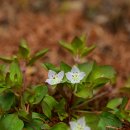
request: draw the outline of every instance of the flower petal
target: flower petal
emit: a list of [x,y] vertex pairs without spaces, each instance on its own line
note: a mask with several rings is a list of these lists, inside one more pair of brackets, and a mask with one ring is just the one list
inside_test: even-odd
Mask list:
[[62,71],[57,74],[57,75],[60,81],[61,80],[62,80],[64,76],[64,71]]
[[85,118],[86,117],[80,117],[82,118],[78,119],[77,123],[78,123],[85,128],[86,123]]
[[71,130],[75,130],[76,126],[77,128],[77,123],[73,121],[69,122]]
[[72,84],[79,83],[80,83],[80,80],[78,79],[76,80],[72,79],[71,82]]
[[48,76],[51,80],[56,74],[56,72],[51,70],[49,70],[48,75]]
[[83,129],[86,130],[91,130],[90,127],[87,126]]
[[73,66],[71,70],[71,72],[76,73],[76,72],[79,73],[80,71],[77,66]]
[[51,79],[47,79],[45,82],[51,85],[52,85],[51,81],[53,81]]
[[84,72],[80,72],[79,75],[79,80],[82,80],[84,78],[86,74]]
[[48,79],[44,82],[46,82],[50,85],[55,85],[61,82],[54,80],[56,79]]
[[67,79],[70,81],[73,79],[72,73],[70,72],[68,72],[65,74]]

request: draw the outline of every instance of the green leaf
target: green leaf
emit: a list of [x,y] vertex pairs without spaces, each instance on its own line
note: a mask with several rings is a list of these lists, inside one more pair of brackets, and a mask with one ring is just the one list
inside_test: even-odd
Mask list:
[[61,122],[62,123],[59,123],[53,126],[50,130],[69,130],[69,128],[65,123]]
[[89,77],[89,81],[95,84],[96,87],[96,84],[94,83],[101,84],[102,84],[106,82],[111,81],[113,83],[114,82],[116,73],[114,69],[110,66],[105,65],[103,66],[98,66],[95,64],[93,69],[92,72]]
[[93,89],[90,87],[82,86],[82,87],[79,91],[78,89],[76,93],[74,93],[77,97],[86,98],[91,98],[93,95]]
[[56,111],[58,115],[60,120],[62,121],[68,117],[68,114],[65,109],[66,101],[64,98],[62,99],[61,99],[55,107],[55,111]]
[[51,112],[52,110],[58,103],[52,96],[46,95],[42,102],[42,109],[44,113],[47,117],[51,117]]
[[71,45],[72,44],[67,43],[63,41],[60,41],[59,44],[71,53],[74,54],[74,51]]
[[42,108],[43,112],[46,116],[50,118],[51,117],[51,113],[52,109],[43,99],[42,104]]
[[46,95],[44,99],[43,100],[52,108],[58,104],[58,103],[52,96]]
[[30,88],[29,90],[24,92],[22,98],[22,104],[24,108],[24,103],[27,103],[25,104],[29,103],[29,99],[34,93]]
[[35,130],[31,127],[26,125],[23,129],[24,130]]
[[[0,84],[3,84],[2,82],[5,82],[6,70],[6,66],[2,64],[1,66],[0,64],[0,81],[1,83]],[[3,85],[0,85],[1,86]]]
[[122,103],[121,104],[120,109],[123,109],[124,110],[127,104],[129,99],[127,98],[129,97],[123,97]]
[[71,45],[72,43],[72,47],[73,49],[75,54],[80,56],[81,58],[87,55],[94,50],[96,46],[95,45],[88,47],[87,47],[85,43],[86,41],[85,37],[75,37],[72,42]]
[[27,41],[23,39],[22,39],[19,46],[19,53],[22,58],[29,58],[30,52],[30,50],[27,44]]
[[43,124],[43,130],[50,130],[51,127],[47,124]]
[[43,121],[37,119],[33,119],[32,122],[32,126],[37,130],[44,130],[43,127],[44,127],[43,122]]
[[84,34],[80,36],[80,40],[85,44],[87,40],[87,38],[85,34]]
[[73,51],[74,49],[75,53],[79,53],[77,52],[82,48],[83,44],[83,42],[79,39],[81,38],[76,37],[72,40],[71,44],[73,48]]
[[[100,116],[99,124],[98,125],[101,129],[102,130],[106,130],[107,126],[109,129],[109,127],[121,128],[122,126],[122,122],[118,119],[120,118],[118,118],[113,114],[109,112],[103,112]],[[110,128],[109,130],[113,130],[114,129]]]
[[17,115],[15,114],[8,114],[4,116],[0,121],[0,129],[3,130],[22,130],[24,125],[23,121],[19,119]]
[[100,119],[98,114],[92,113],[89,113],[85,114],[85,116],[87,124],[91,129],[92,130],[100,130],[102,129],[98,128],[98,124],[99,120]]
[[96,66],[93,71],[92,75],[92,79],[105,78],[111,79],[114,78],[116,73],[114,69],[110,66],[105,65],[103,66]]
[[122,120],[124,120],[130,122],[130,115],[129,117],[130,112],[122,109],[123,110],[120,110],[116,111],[116,116]]
[[94,45],[90,47],[86,47],[82,50],[81,55],[81,57],[83,57],[87,55],[93,51],[96,47],[95,45]]
[[60,41],[60,45],[70,52],[72,54],[75,56],[79,56],[81,58],[87,55],[92,51],[95,49],[95,45],[88,47],[86,45],[86,38],[83,36],[79,37],[75,36],[77,37],[74,37],[70,45],[70,43],[63,42],[65,41]]
[[86,79],[91,72],[93,68],[94,64],[93,62],[88,63],[90,62],[88,62],[84,62],[86,63],[78,64],[78,69],[79,67],[80,71],[85,72],[86,76],[85,75]]
[[21,70],[19,65],[17,59],[13,59],[15,60],[11,63],[10,68],[10,79],[12,82],[13,83],[16,85],[21,85],[22,83],[22,79],[23,79]]
[[71,70],[71,67],[65,63],[63,62],[61,62],[60,67],[60,69],[64,71],[65,73]]
[[47,70],[52,70],[58,72],[59,70],[59,68],[55,67],[53,64],[49,63],[46,63],[42,64],[42,66],[43,67]]
[[110,100],[107,105],[106,107],[114,110],[117,109],[118,106],[122,104],[122,100],[124,99],[120,98],[115,98],[111,100]]
[[48,89],[47,86],[39,85],[32,88],[34,89],[31,91],[33,91],[33,95],[30,95],[29,98],[29,102],[32,104],[37,104],[44,98],[42,97],[46,97],[44,96],[48,93]]
[[19,109],[18,112],[18,116],[24,120],[26,122],[30,122],[30,121],[32,118],[26,110],[27,109]]
[[7,111],[10,110],[11,106],[14,104],[15,100],[15,95],[13,93],[7,92],[9,93],[4,93],[0,94],[0,107],[3,111]]
[[7,90],[7,88],[2,86],[2,88],[0,85],[0,94],[6,90]]
[[0,55],[0,60],[6,63],[11,63],[13,59],[11,57],[1,56]]
[[32,119],[36,119],[46,122],[44,121],[48,119],[47,118],[44,114],[36,113],[37,112],[32,112]]
[[9,85],[8,87],[6,83],[2,83],[1,81],[0,86],[0,94],[6,90],[10,88]]
[[36,59],[37,60],[43,56],[48,52],[48,49],[43,49],[45,50],[42,50],[36,53],[31,59],[28,64],[29,65],[33,65],[34,63],[35,61],[36,63]]
[[25,123],[24,128],[23,130],[45,130],[43,129],[44,127],[43,121],[36,119],[32,119],[31,122],[27,123]]
[[99,79],[96,79],[93,81],[93,85],[92,86],[96,88],[99,87],[103,86],[104,85],[109,82],[110,82],[110,79],[106,78],[97,78]]

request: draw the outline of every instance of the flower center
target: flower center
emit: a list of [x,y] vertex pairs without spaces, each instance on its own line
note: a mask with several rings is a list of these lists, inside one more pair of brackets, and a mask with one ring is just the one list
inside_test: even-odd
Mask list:
[[73,73],[72,78],[73,76],[73,80],[78,80],[79,78],[79,73],[75,72],[77,73]]
[[76,130],[84,130],[84,128],[79,124],[77,124],[77,126]]
[[52,78],[55,80],[59,79],[58,78],[58,76],[56,75]]

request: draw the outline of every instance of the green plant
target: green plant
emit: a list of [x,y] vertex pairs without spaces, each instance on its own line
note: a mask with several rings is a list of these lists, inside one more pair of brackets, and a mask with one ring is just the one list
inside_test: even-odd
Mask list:
[[32,129],[36,129],[35,127],[40,130],[42,125],[45,125],[42,123],[43,119],[45,120],[40,113],[36,113],[34,110],[36,104],[39,104],[44,97],[47,96],[48,91],[47,87],[43,84],[32,86],[33,85],[27,86],[26,82],[26,72],[27,68],[33,65],[39,58],[43,56],[47,53],[48,49],[44,49],[40,51],[33,55],[30,54],[30,50],[27,45],[27,43],[25,40],[21,40],[21,44],[19,46],[19,50],[17,54],[11,57],[0,57],[0,58],[4,63],[0,65],[0,129],[5,130],[13,130]]
[[[84,37],[75,37],[71,43],[61,42],[60,43],[64,48],[70,51],[76,62],[72,67],[64,62],[61,62],[59,66],[57,67],[50,63],[43,63],[42,66],[48,71],[48,79],[46,79],[45,83],[36,85],[27,85],[26,75],[26,71],[27,67],[34,65],[35,61],[47,53],[48,49],[45,49],[31,56],[30,51],[25,40],[22,40],[19,49],[18,54],[14,56],[10,57],[0,57],[0,58],[4,63],[0,65],[0,129],[5,130],[67,130],[71,129],[72,130],[103,130],[117,128],[122,128],[122,119],[130,121],[129,112],[124,109],[127,102],[127,98],[118,98],[114,99],[108,103],[105,109],[102,107],[100,112],[95,113],[89,105],[92,100],[95,99],[98,91],[100,89],[107,83],[113,84],[115,81],[116,72],[111,66],[105,65],[99,65],[95,62],[84,62],[83,64],[81,59],[90,53],[96,46],[86,47]],[[52,94],[50,90],[54,92]],[[74,120],[79,119],[76,121]]]

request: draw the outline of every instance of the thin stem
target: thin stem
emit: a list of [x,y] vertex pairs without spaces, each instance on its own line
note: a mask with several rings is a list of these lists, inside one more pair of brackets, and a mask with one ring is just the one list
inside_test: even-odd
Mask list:
[[81,63],[81,59],[78,53],[75,57],[74,55],[74,59],[75,63]]
[[63,89],[63,85],[58,84],[57,86],[57,90],[66,100],[68,103],[68,97],[65,93]]
[[76,106],[75,108],[81,108],[86,105],[86,104],[90,102],[103,96],[109,93],[108,90],[107,92],[101,93],[101,94],[96,96],[93,98],[82,103]]
[[74,93],[76,93],[78,85],[77,87],[77,84],[73,84],[75,85],[71,87],[71,94],[70,103],[70,107],[71,107],[74,101]]
[[99,114],[103,111],[91,111],[79,110],[73,110],[74,112],[83,113],[90,113]]
[[74,86],[74,93],[77,92],[77,87],[78,87],[76,83]]
[[72,91],[69,103],[69,107],[71,107],[73,103],[74,99],[74,95]]
[[22,66],[23,78],[23,87],[22,91],[23,93],[26,89],[26,63],[24,62]]
[[31,94],[35,94],[35,92],[30,89],[26,87],[26,89],[25,90],[29,92]]
[[106,126],[106,127],[108,130],[111,129],[119,130],[119,128],[111,126]]
[[29,113],[30,105],[28,103],[26,107],[26,112]]

